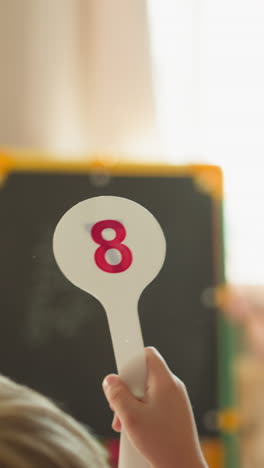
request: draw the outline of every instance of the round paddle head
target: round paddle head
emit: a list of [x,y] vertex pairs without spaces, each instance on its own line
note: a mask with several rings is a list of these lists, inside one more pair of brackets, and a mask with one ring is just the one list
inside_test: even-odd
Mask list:
[[102,196],[88,199],[79,203],[66,212],[59,222],[54,233],[53,246],[55,258],[62,272],[74,285],[91,294],[104,304],[118,295],[127,296],[139,296],[143,290],[158,274],[164,262],[166,250],[166,241],[162,230],[158,222],[150,212],[140,205],[128,199],[112,196]]

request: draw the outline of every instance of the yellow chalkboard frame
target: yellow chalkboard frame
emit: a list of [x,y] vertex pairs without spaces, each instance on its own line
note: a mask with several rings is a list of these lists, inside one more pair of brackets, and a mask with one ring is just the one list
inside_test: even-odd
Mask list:
[[[105,155],[89,155],[84,159],[76,159],[72,157],[60,158],[56,155],[35,151],[7,149],[0,151],[0,184],[5,182],[9,175],[13,172],[49,172],[72,173],[89,173],[118,176],[146,176],[153,177],[157,176],[170,177],[191,177],[198,190],[207,194],[213,199],[215,211],[215,221],[221,225],[222,221],[223,181],[223,176],[221,168],[214,165],[200,164],[177,165],[162,163],[145,163],[128,161]],[[219,440],[202,440],[202,447],[210,468],[236,468],[238,461],[234,455],[233,442],[230,449],[230,437],[233,439],[233,434],[230,435],[230,428],[220,424],[220,429],[224,436],[224,444]],[[226,413],[233,405],[233,390],[232,377],[230,373],[230,362],[226,363],[226,353],[222,352],[227,340],[226,335],[230,334],[227,323],[222,324],[225,319],[220,317],[219,353],[220,369],[219,376],[220,412],[218,420],[222,420],[221,415]],[[223,244],[222,235],[215,235],[215,251],[218,258],[215,258],[217,283],[222,291],[224,280],[223,253]],[[222,227],[216,225],[216,232],[221,232]]]

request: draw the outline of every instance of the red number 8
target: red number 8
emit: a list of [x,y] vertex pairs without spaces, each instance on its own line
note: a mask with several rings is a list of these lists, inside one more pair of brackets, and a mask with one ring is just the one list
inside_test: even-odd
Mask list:
[[[94,258],[97,266],[104,271],[110,273],[119,273],[127,270],[130,266],[132,262],[132,252],[127,246],[122,243],[126,236],[126,231],[124,226],[119,222],[115,220],[103,220],[93,225],[91,232],[91,236],[95,243],[99,244],[100,246],[95,252]],[[115,249],[119,251],[121,255],[121,260],[119,264],[113,265],[107,262],[105,256],[106,252],[111,249]],[[102,231],[109,228],[114,230],[117,236],[112,240],[107,240],[102,237]]]

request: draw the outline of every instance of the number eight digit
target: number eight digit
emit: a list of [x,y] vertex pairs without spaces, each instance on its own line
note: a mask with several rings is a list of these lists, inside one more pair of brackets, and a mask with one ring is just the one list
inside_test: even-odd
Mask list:
[[[123,272],[129,268],[132,262],[132,252],[127,246],[122,243],[126,236],[126,232],[125,228],[122,223],[115,220],[103,220],[93,225],[91,232],[91,236],[95,243],[99,244],[100,246],[95,252],[94,258],[97,266],[102,270],[109,273],[118,273]],[[115,249],[119,251],[121,255],[121,260],[119,264],[113,265],[107,262],[106,257],[106,252],[111,249]],[[104,229],[112,229],[116,232],[116,237],[111,240],[107,240],[103,238],[102,233]]]

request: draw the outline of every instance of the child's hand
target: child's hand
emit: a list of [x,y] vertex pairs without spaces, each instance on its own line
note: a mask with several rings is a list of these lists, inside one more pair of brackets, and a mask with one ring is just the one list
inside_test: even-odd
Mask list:
[[153,468],[202,468],[206,467],[200,448],[190,402],[184,385],[177,377],[173,375],[158,352],[152,348],[145,348],[148,372],[146,393],[142,401],[135,398],[117,375],[111,375],[105,378],[103,386],[106,397],[112,409],[115,413],[113,428],[118,431],[123,427],[131,442],[148,461]]

